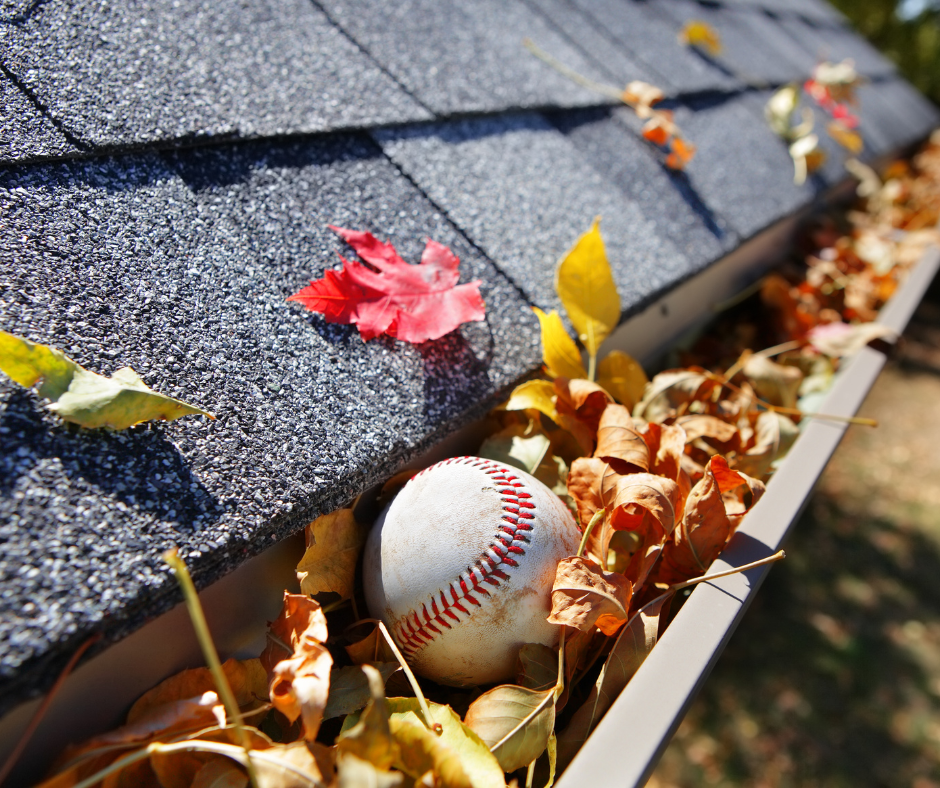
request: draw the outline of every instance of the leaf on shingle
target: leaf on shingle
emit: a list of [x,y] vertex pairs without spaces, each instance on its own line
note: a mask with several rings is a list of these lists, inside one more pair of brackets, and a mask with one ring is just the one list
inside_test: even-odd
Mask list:
[[286,300],[300,302],[309,310],[323,314],[327,322],[356,325],[364,341],[384,334],[414,344],[440,338],[465,322],[482,321],[485,316],[485,306],[479,290],[479,279],[459,286],[459,259],[446,247],[429,239],[419,265],[410,265],[399,256],[391,243],[382,243],[369,233],[330,226],[358,253],[364,263],[343,259],[342,271],[326,270],[324,278],[313,282]]
[[48,407],[65,420],[87,428],[105,427],[122,430],[139,423],[152,420],[171,421],[187,415],[202,415],[215,419],[211,413],[184,402],[152,391],[130,367],[117,370],[110,379],[84,369],[55,348],[33,342],[0,330],[0,369],[16,383],[29,388],[39,383],[38,393],[54,402]]

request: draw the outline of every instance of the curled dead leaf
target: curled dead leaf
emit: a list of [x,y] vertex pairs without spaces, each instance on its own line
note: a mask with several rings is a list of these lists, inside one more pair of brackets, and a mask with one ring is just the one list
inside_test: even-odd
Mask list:
[[356,522],[351,509],[341,509],[319,517],[306,527],[306,551],[295,569],[302,593],[312,595],[325,592],[338,593],[341,599],[352,598],[356,564],[367,535],[367,529]]
[[604,572],[599,564],[585,557],[570,557],[559,562],[552,591],[552,608],[548,622],[563,625],[586,632],[596,626],[606,635],[614,635],[627,618],[633,589],[629,580],[619,574]]
[[636,471],[645,472],[649,470],[650,460],[649,449],[644,439],[635,428],[633,421],[628,410],[622,405],[609,403],[601,415],[597,432],[597,446],[594,453],[594,457],[605,460],[617,473],[624,474]]

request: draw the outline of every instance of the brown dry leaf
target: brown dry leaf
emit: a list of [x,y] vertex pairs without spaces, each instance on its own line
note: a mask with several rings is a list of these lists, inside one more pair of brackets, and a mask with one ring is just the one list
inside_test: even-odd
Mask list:
[[704,370],[695,366],[685,369],[668,370],[655,376],[647,387],[642,400],[635,406],[633,415],[651,422],[660,423],[671,416],[675,416],[680,408],[695,400],[702,401],[720,384],[705,375]]
[[515,673],[515,683],[528,689],[543,691],[555,686],[558,676],[558,654],[556,649],[537,643],[526,643],[520,650]]
[[[609,403],[613,402],[611,396],[600,386],[585,379],[571,379],[559,377],[554,380],[554,389],[557,396],[556,407],[560,416],[566,415],[578,420],[587,428],[592,445],[596,434],[600,418]],[[566,429],[570,429],[567,423],[563,423]]]
[[642,398],[648,379],[641,365],[629,355],[615,349],[598,363],[597,374],[597,382],[620,403],[632,411],[636,404]]
[[627,618],[632,594],[632,584],[622,575],[604,572],[598,563],[583,557],[570,557],[559,562],[552,591],[552,610],[548,619],[550,623],[568,626],[581,631],[587,631],[596,626],[607,636],[615,634]]
[[475,732],[491,750],[505,772],[512,772],[536,760],[545,750],[554,727],[555,707],[553,698],[554,688],[540,692],[513,685],[500,685],[483,694],[472,703],[465,717],[465,724]]
[[621,95],[621,100],[633,108],[638,117],[645,119],[651,115],[651,107],[665,98],[663,91],[654,85],[642,81],[636,80],[630,82],[624,89]]
[[576,711],[567,727],[558,737],[558,765],[561,770],[568,765],[598,722],[638,669],[657,641],[662,607],[668,597],[656,601],[647,609],[634,615],[620,633],[586,702]]
[[[153,741],[159,741],[208,728],[217,724],[214,709],[221,708],[217,693],[209,691],[200,696],[170,702],[151,708],[149,712],[138,717],[134,724],[125,726],[66,749],[53,766],[54,776],[42,784],[42,788],[64,788],[75,784],[88,777],[124,755],[128,749],[136,749]],[[141,771],[151,774],[149,766],[137,768],[138,775],[143,778]]]
[[681,512],[692,485],[689,474],[683,466],[686,456],[684,452],[687,436],[683,427],[677,424],[667,425],[648,423],[641,430],[650,452],[651,458],[650,472],[671,479],[677,483],[679,490],[679,499],[676,510]]
[[771,404],[788,408],[795,408],[800,386],[804,377],[802,371],[796,367],[779,364],[766,357],[759,354],[753,354],[748,358],[743,367],[743,373],[754,388],[760,398]]
[[[162,788],[190,788],[198,773],[207,765],[221,760],[232,765],[232,761],[224,756],[199,750],[189,750],[170,753],[155,753],[149,758],[149,763]],[[187,738],[203,741],[217,742],[241,746],[242,741],[233,728],[200,731]],[[268,750],[275,746],[269,738],[255,728],[245,726],[244,730],[248,738],[251,750],[256,751]]]
[[702,575],[722,551],[733,533],[740,517],[733,522],[728,513],[723,495],[743,485],[758,493],[751,496],[751,504],[755,503],[764,489],[761,483],[729,468],[727,462],[720,456],[713,456],[706,467],[704,475],[690,493],[682,521],[673,533],[673,538],[664,548],[661,562],[657,568],[656,582],[670,585]]
[[214,759],[205,763],[195,775],[189,788],[248,788],[248,777],[245,770],[229,759],[217,755]]
[[593,457],[605,460],[617,473],[624,474],[636,471],[645,472],[649,470],[650,460],[650,452],[645,440],[636,429],[629,412],[624,406],[612,403],[605,408],[600,418],[597,433],[597,445]]
[[[206,692],[214,692],[216,688],[210,669],[204,667],[184,671],[168,678],[139,698],[128,712],[126,723],[132,725],[150,714],[154,709],[167,703],[194,698]],[[241,661],[229,659],[221,666],[239,706],[243,711],[267,703],[268,685],[267,673],[258,659]]]
[[761,478],[769,474],[775,461],[785,456],[799,435],[799,427],[788,417],[772,411],[764,411],[758,417],[755,430],[755,443],[745,454],[736,456],[732,464],[733,469],[755,478]]
[[[319,604],[305,595],[296,595],[285,592],[282,611],[278,619],[269,625],[269,642],[261,656],[261,663],[267,669],[269,677],[269,694],[272,704],[293,723],[299,716],[303,720],[305,737],[309,742],[314,740],[321,724],[329,692],[332,657],[324,645],[327,638],[327,626],[325,617]],[[289,646],[293,651],[289,654],[284,647]]]
[[380,770],[388,770],[399,758],[399,747],[392,737],[389,724],[389,715],[385,700],[383,679],[378,670],[369,665],[362,665],[361,669],[367,677],[370,690],[371,699],[353,725],[348,727],[344,722],[343,730],[336,741],[337,759],[341,759],[344,755],[351,754],[372,764]]
[[676,420],[676,424],[684,430],[686,444],[701,438],[710,438],[720,444],[728,444],[736,438],[738,431],[736,426],[714,416],[703,414],[693,414],[684,416]]
[[359,665],[367,663],[378,663],[382,662],[389,663],[397,660],[386,640],[382,635],[377,625],[373,624],[369,634],[359,640],[345,646],[345,650],[354,664]]
[[[578,518],[582,528],[586,528],[594,514],[603,507],[601,496],[601,481],[609,466],[606,461],[591,457],[580,457],[573,462],[569,469],[567,484],[569,495],[577,506]],[[601,524],[595,527],[594,533],[598,532]]]
[[326,592],[338,593],[341,599],[350,599],[353,593],[356,563],[367,535],[367,529],[357,523],[351,509],[341,509],[319,517],[306,527],[306,551],[297,567],[297,576],[302,593],[311,595]]

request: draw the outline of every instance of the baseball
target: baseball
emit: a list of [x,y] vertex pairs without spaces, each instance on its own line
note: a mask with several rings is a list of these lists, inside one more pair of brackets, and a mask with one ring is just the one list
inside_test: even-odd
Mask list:
[[511,680],[520,647],[526,643],[556,644],[559,628],[546,621],[551,609],[551,591],[558,561],[576,553],[580,535],[571,514],[559,498],[538,480],[514,467],[479,457],[457,457],[438,463],[413,477],[380,516],[366,543],[363,568],[365,592],[371,615],[383,620],[416,673],[446,685],[466,686]]

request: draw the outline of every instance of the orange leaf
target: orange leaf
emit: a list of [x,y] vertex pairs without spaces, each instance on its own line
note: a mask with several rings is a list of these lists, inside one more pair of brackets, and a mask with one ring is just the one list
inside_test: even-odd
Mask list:
[[594,457],[606,460],[616,472],[623,474],[636,471],[647,472],[650,465],[650,452],[644,439],[635,428],[628,410],[620,404],[608,404],[600,417],[597,435],[597,447],[594,453]]
[[[332,658],[323,644],[327,638],[327,626],[325,617],[319,604],[305,595],[296,595],[285,592],[282,611],[278,619],[269,625],[269,642],[261,657],[261,662],[269,672],[269,694],[272,704],[292,722],[302,716],[307,741],[312,741],[316,737],[327,701]],[[293,652],[286,651],[288,645]]]
[[598,564],[589,559],[581,557],[570,557],[559,562],[552,591],[552,610],[548,619],[550,623],[569,626],[585,632],[596,626],[606,635],[613,635],[626,621],[632,592],[632,583],[619,574],[604,572]]

